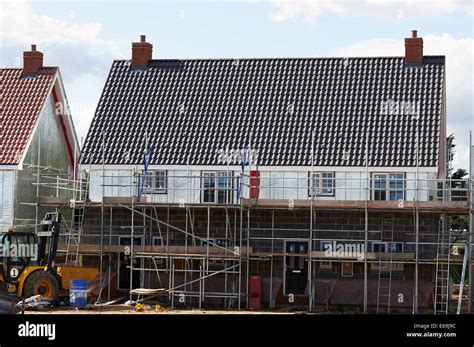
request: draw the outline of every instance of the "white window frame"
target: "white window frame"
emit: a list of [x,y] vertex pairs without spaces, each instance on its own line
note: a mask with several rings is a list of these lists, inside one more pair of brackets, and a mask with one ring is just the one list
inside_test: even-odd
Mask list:
[[[335,172],[329,171],[319,171],[315,172],[309,172],[309,184],[308,195],[309,197],[314,196],[335,196],[335,186],[336,188],[335,179]],[[327,184],[327,180],[331,180],[331,187],[324,187],[325,180]],[[318,184],[317,189],[314,184],[317,180]],[[326,175],[331,175],[331,177],[323,177]]]
[[[167,170],[150,170],[145,174],[143,171],[142,176],[143,181],[144,179],[143,186],[143,194],[167,194]],[[163,179],[163,183],[162,187],[158,186],[157,188],[157,181]],[[151,185],[148,185],[147,179],[151,181]],[[157,175],[157,173],[161,174],[163,175]]]
[[[233,179],[233,171],[202,171],[201,176],[201,203],[224,204],[228,204],[232,203],[233,199],[233,191],[232,187]],[[205,187],[204,184],[206,179],[206,175],[210,175],[208,174],[213,174],[214,183],[214,187]],[[205,201],[205,192],[211,190],[214,194],[214,201]],[[219,179],[223,179],[227,180],[226,187],[222,188],[219,185]],[[225,196],[227,201],[219,201],[219,192],[225,192]]]
[[[370,198],[375,201],[394,201],[405,200],[406,196],[406,177],[405,173],[401,172],[373,172],[371,175],[371,188],[372,193]],[[390,199],[391,192],[402,192],[402,199]],[[399,181],[401,180],[402,184],[402,188],[392,188],[390,185],[392,181]],[[376,188],[375,186],[377,180],[385,180],[385,186],[381,188]],[[385,199],[375,199],[376,192],[380,192],[385,191]],[[401,179],[399,178],[390,177],[394,175],[402,175]],[[381,177],[379,178],[375,176],[385,175],[385,179]]]

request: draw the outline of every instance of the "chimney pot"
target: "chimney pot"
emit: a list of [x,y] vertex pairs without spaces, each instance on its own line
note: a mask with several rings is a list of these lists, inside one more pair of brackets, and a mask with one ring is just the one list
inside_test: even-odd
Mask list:
[[39,69],[43,67],[43,53],[36,50],[36,45],[32,43],[30,51],[25,51],[23,54],[23,73],[26,74],[34,74],[38,73]]
[[152,58],[152,52],[153,48],[151,44],[146,41],[146,35],[140,35],[140,42],[136,42],[132,43],[132,54],[131,67],[144,67],[148,65],[148,63]]
[[412,30],[412,34],[410,38],[405,38],[405,64],[423,64],[423,39],[418,37],[417,36],[417,30]]

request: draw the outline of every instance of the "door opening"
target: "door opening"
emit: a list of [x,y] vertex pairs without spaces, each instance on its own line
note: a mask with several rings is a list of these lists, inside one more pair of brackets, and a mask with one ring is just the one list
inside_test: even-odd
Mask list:
[[286,266],[285,275],[285,294],[304,294],[305,292],[308,281],[308,263],[307,259],[308,245],[308,241],[286,241],[285,246],[285,252],[287,253],[285,261]]

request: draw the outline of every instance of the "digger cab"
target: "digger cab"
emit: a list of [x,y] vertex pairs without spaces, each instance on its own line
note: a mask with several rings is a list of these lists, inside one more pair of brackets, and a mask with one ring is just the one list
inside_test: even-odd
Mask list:
[[39,253],[38,241],[35,233],[31,232],[8,232],[2,236],[1,243],[2,249],[1,256],[1,273],[5,282],[13,284],[16,283],[26,267],[31,266],[38,266],[41,260]]
[[57,297],[59,288],[58,277],[56,272],[55,261],[59,231],[59,216],[49,212],[41,223],[41,231],[35,232],[19,232],[10,230],[1,237],[1,246],[3,251],[1,254],[0,279],[4,288],[10,293],[15,293],[20,296],[32,296],[40,293],[45,299],[54,301]]

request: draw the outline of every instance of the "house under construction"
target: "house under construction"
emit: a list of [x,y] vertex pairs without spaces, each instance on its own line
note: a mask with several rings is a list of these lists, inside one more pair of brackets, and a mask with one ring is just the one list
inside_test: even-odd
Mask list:
[[[472,285],[465,285],[473,275],[473,161],[471,155],[469,180],[447,180],[445,56],[423,56],[423,42],[415,30],[405,42],[405,57],[347,58],[152,60],[152,45],[143,38],[132,46],[132,59],[114,61],[80,157],[81,175],[77,181],[39,174],[37,185],[68,192],[69,196],[38,197],[38,204],[73,217],[63,220],[68,227],[59,250],[67,262],[100,265],[99,301],[124,296],[132,301],[157,300],[175,307],[203,307],[271,309],[287,305],[326,310],[336,305],[356,307],[362,312],[388,313],[394,309],[433,313],[472,312]],[[452,302],[454,290],[460,302]]]

